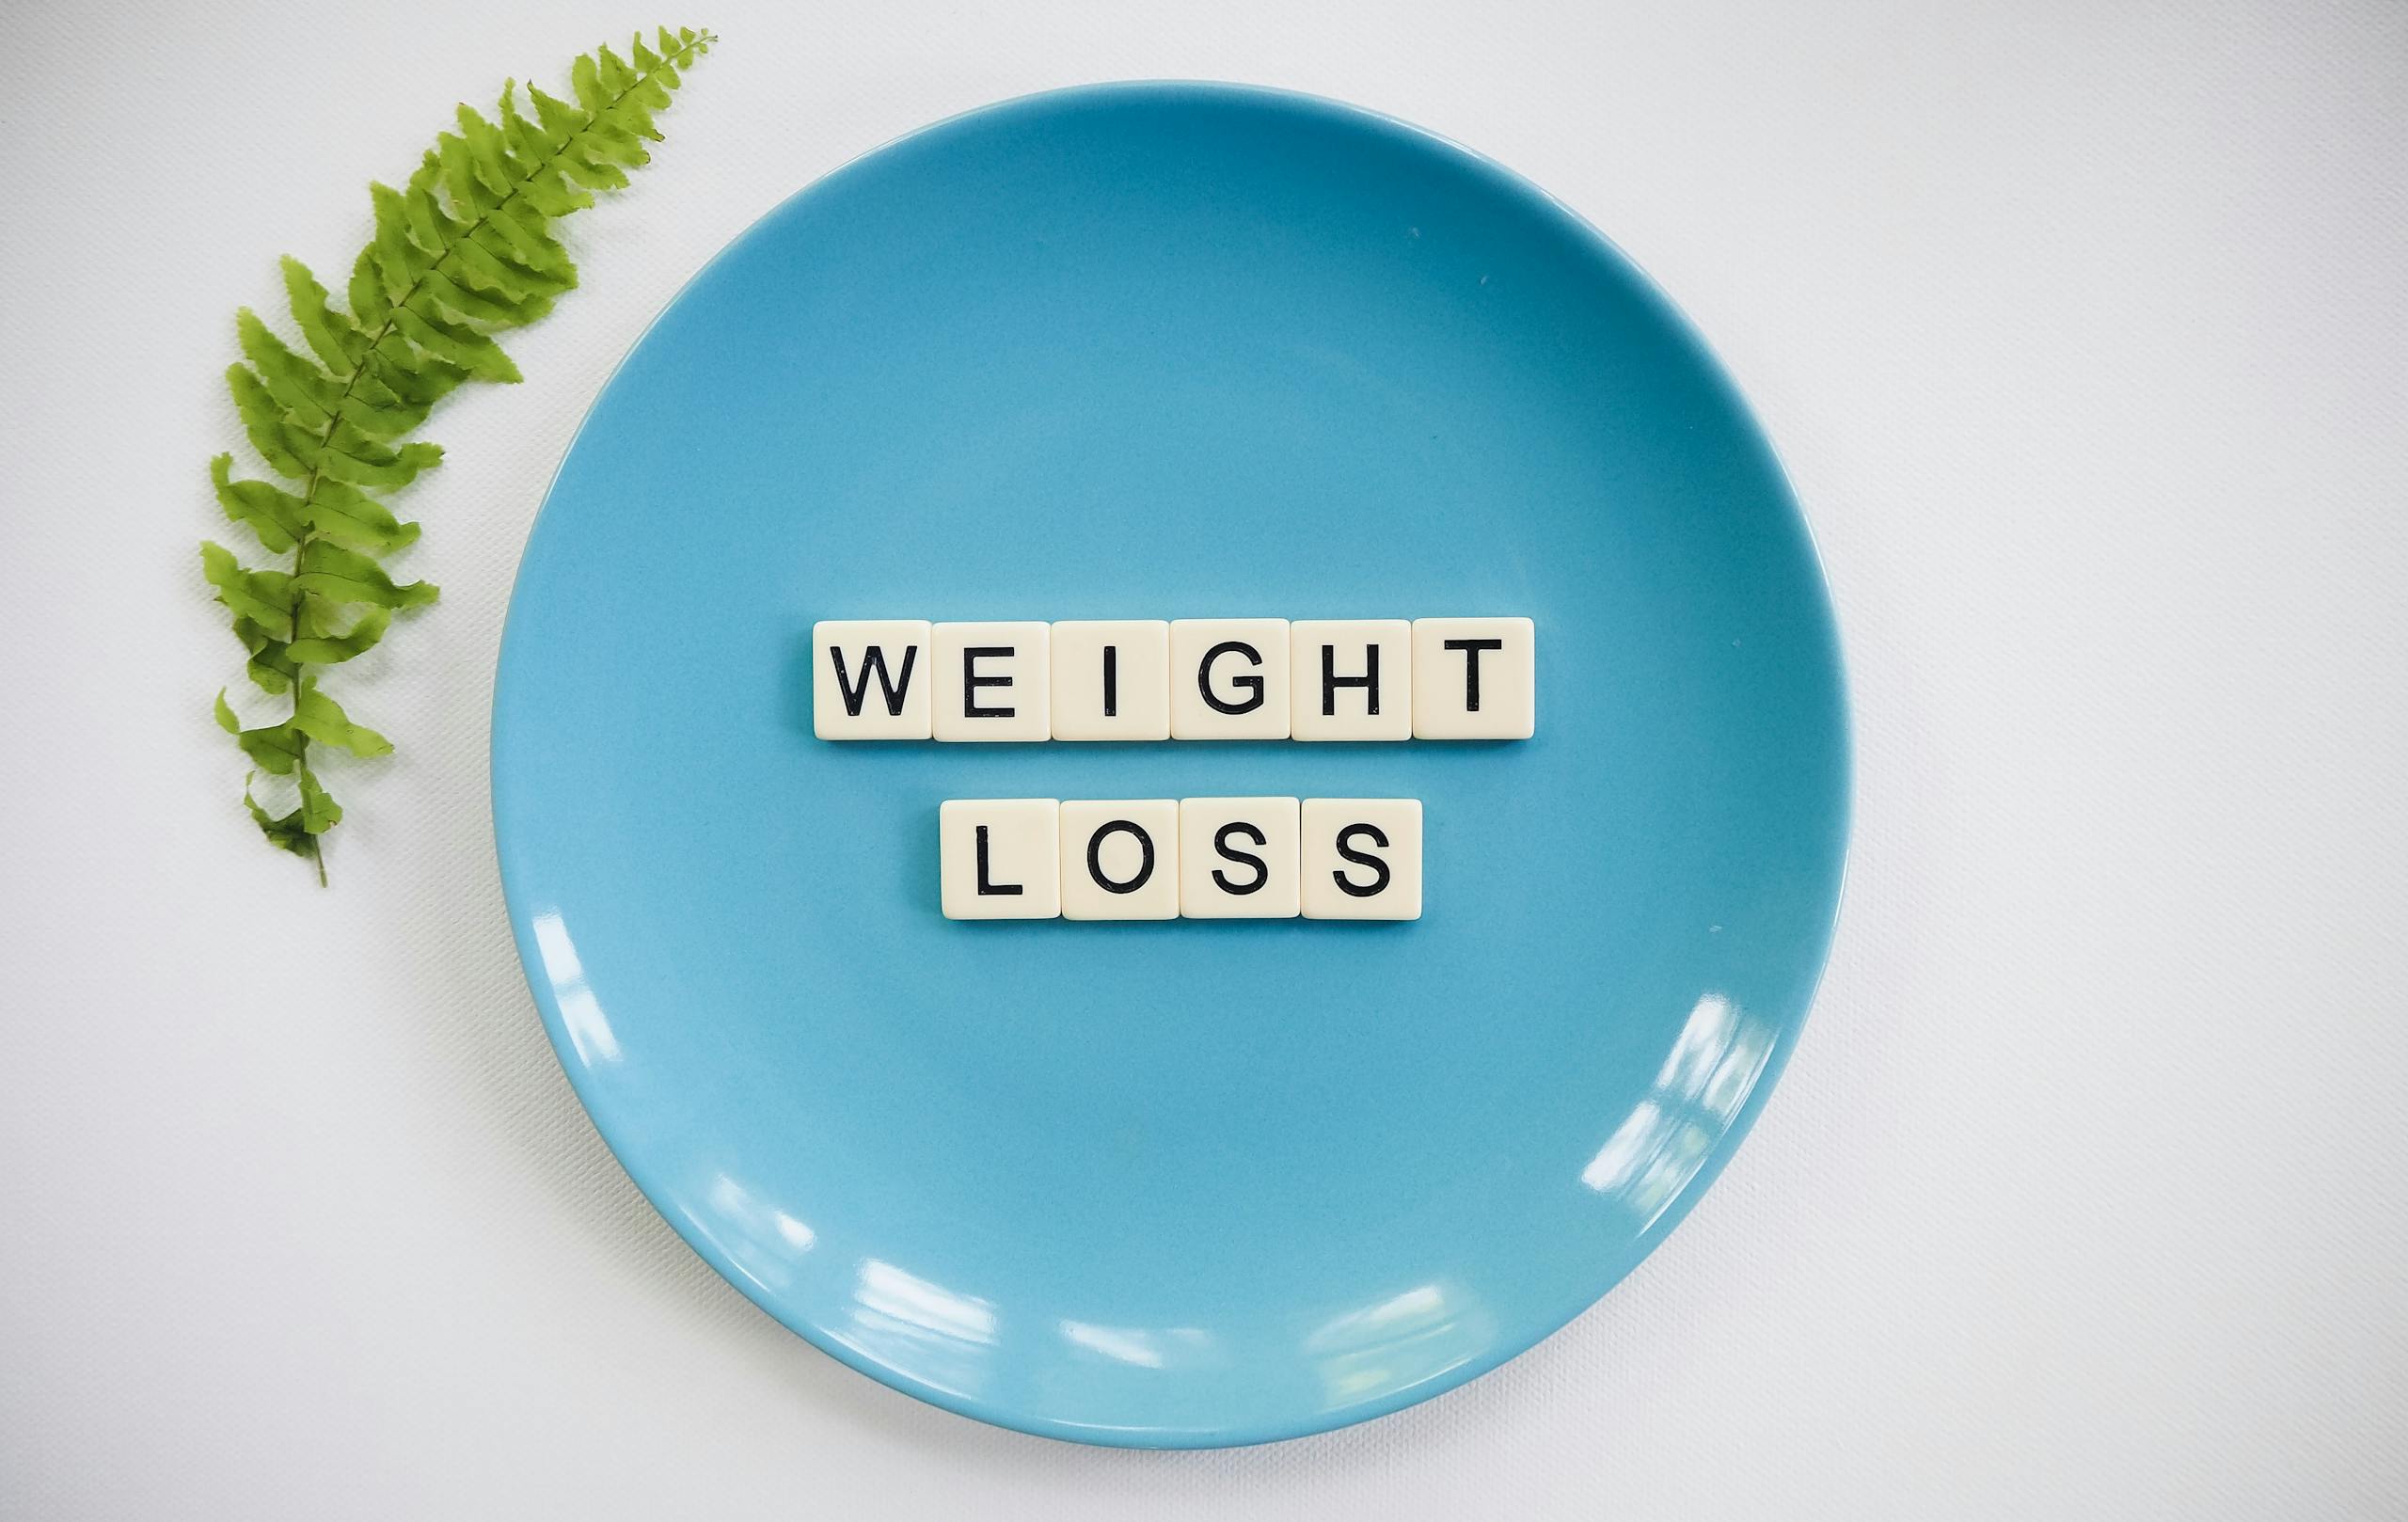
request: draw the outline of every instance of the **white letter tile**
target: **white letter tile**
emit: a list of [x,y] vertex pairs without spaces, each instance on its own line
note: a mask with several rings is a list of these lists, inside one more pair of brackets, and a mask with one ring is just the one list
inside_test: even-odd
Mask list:
[[1050,737],[1048,626],[1041,622],[957,622],[933,625],[933,734],[939,742],[1041,741]]
[[1411,624],[1403,620],[1313,620],[1291,625],[1292,737],[1300,741],[1402,741],[1413,737]]
[[1168,622],[1156,620],[1062,621],[1051,626],[1051,733],[1053,739],[1069,741],[1158,741],[1169,738]]
[[813,706],[816,736],[826,740],[925,740],[931,737],[931,625],[922,620],[834,620],[816,622],[813,627]]
[[1422,809],[1418,800],[1307,799],[1302,803],[1302,914],[1309,920],[1408,920],[1420,918],[1422,892]]
[[958,920],[1047,919],[1059,916],[1061,909],[1057,821],[1062,805],[1051,799],[947,800],[940,809],[942,907],[945,918]]
[[1170,733],[1181,740],[1285,739],[1291,736],[1289,623],[1282,619],[1188,619],[1170,622]]
[[1442,740],[1529,738],[1534,733],[1534,625],[1526,617],[1424,618],[1413,623],[1414,690],[1412,725],[1416,738]]
[[1074,801],[1062,802],[1059,816],[1061,898],[1064,917],[1074,920],[1160,920],[1177,917],[1180,912],[1179,807],[1174,800]]
[[1180,911],[1187,918],[1294,918],[1300,913],[1300,806],[1296,798],[1252,797],[1244,798],[1190,798],[1180,801]]

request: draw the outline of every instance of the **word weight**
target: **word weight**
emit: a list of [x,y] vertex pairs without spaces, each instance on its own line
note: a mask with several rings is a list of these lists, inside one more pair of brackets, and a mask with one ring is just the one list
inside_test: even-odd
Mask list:
[[814,625],[811,659],[815,734],[824,740],[1056,741],[1261,740],[1354,741],[1527,739],[1535,733],[1535,625],[1524,617],[1346,620],[1226,619],[943,623],[905,620],[831,620]]

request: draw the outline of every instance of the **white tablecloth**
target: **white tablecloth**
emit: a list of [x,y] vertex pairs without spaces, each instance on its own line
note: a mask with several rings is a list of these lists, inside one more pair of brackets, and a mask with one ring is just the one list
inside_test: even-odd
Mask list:
[[[2365,1516],[2408,1509],[2408,9],[2385,0],[2320,6],[1716,3],[1671,8],[1191,4],[1162,8],[728,3],[689,18],[578,5],[19,4],[0,65],[0,645],[13,672],[0,734],[0,1514],[13,1518],[788,1515],[824,1518]],[[581,1116],[544,1041],[508,942],[490,849],[484,747],[491,670],[515,556],[548,474],[610,366],[688,275],[782,196],[889,136],[965,107],[1044,87],[1124,76],[1214,76],[1298,87],[1402,115],[1499,157],[1598,223],[1691,313],[1761,411],[1808,504],[1839,600],[1861,728],[1861,811],[1843,934],[1799,1056],[1725,1181],[1655,1259],[1575,1326],[1495,1375],[1395,1419],[1302,1443],[1212,1455],[1106,1453],[1004,1434],[919,1406],[814,1353],[715,1278],[636,1195]],[[666,120],[671,141],[633,191],[571,224],[585,287],[512,346],[529,380],[458,396],[429,430],[452,453],[407,503],[428,531],[411,563],[446,595],[341,685],[402,749],[346,773],[331,893],[257,842],[207,698],[237,670],[191,549],[214,520],[202,464],[239,436],[220,384],[236,304],[275,307],[279,251],[338,275],[366,231],[365,179],[404,175],[449,113],[639,20],[710,21],[727,39]]]

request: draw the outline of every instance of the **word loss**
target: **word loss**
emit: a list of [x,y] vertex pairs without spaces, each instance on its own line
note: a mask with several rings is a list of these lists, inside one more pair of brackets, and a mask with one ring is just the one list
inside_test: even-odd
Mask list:
[[1416,800],[1307,799],[1266,797],[1101,801],[1035,799],[946,801],[940,808],[941,899],[943,916],[957,920],[1043,919],[1117,920],[1293,918],[1323,920],[1413,920],[1421,916],[1421,803]]
[[1359,620],[1220,619],[1036,622],[824,621],[814,625],[814,732],[824,740],[936,740],[942,742],[1233,740],[1363,741],[1526,739],[1535,733],[1534,625],[1526,617]]

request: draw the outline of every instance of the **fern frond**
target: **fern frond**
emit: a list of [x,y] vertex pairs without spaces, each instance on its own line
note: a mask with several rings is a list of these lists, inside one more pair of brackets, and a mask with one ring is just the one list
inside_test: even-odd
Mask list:
[[[623,188],[660,137],[656,122],[688,69],[717,41],[708,32],[660,29],[650,44],[638,33],[624,58],[607,44],[571,63],[569,100],[507,81],[491,118],[465,104],[400,187],[372,183],[372,238],[353,262],[341,307],[307,265],[288,256],[280,263],[294,342],[247,309],[236,314],[237,360],[226,376],[246,438],[265,469],[297,486],[235,477],[230,453],[209,462],[214,493],[228,518],[248,529],[265,552],[293,556],[289,569],[246,567],[230,549],[204,542],[203,571],[247,656],[247,677],[265,692],[293,697],[287,720],[246,730],[220,691],[214,715],[253,765],[242,801],[269,844],[312,860],[325,881],[323,837],[343,816],[308,762],[312,742],[365,757],[390,753],[384,736],[353,722],[311,670],[355,658],[383,639],[394,615],[434,603],[437,591],[426,581],[396,582],[378,560],[415,542],[419,526],[399,519],[377,495],[404,487],[441,460],[440,446],[408,439],[444,396],[467,381],[516,382],[520,373],[493,335],[540,320],[578,281],[577,269],[552,225],[593,203],[595,190]],[[298,806],[272,816],[250,790],[258,772],[296,779]]]

